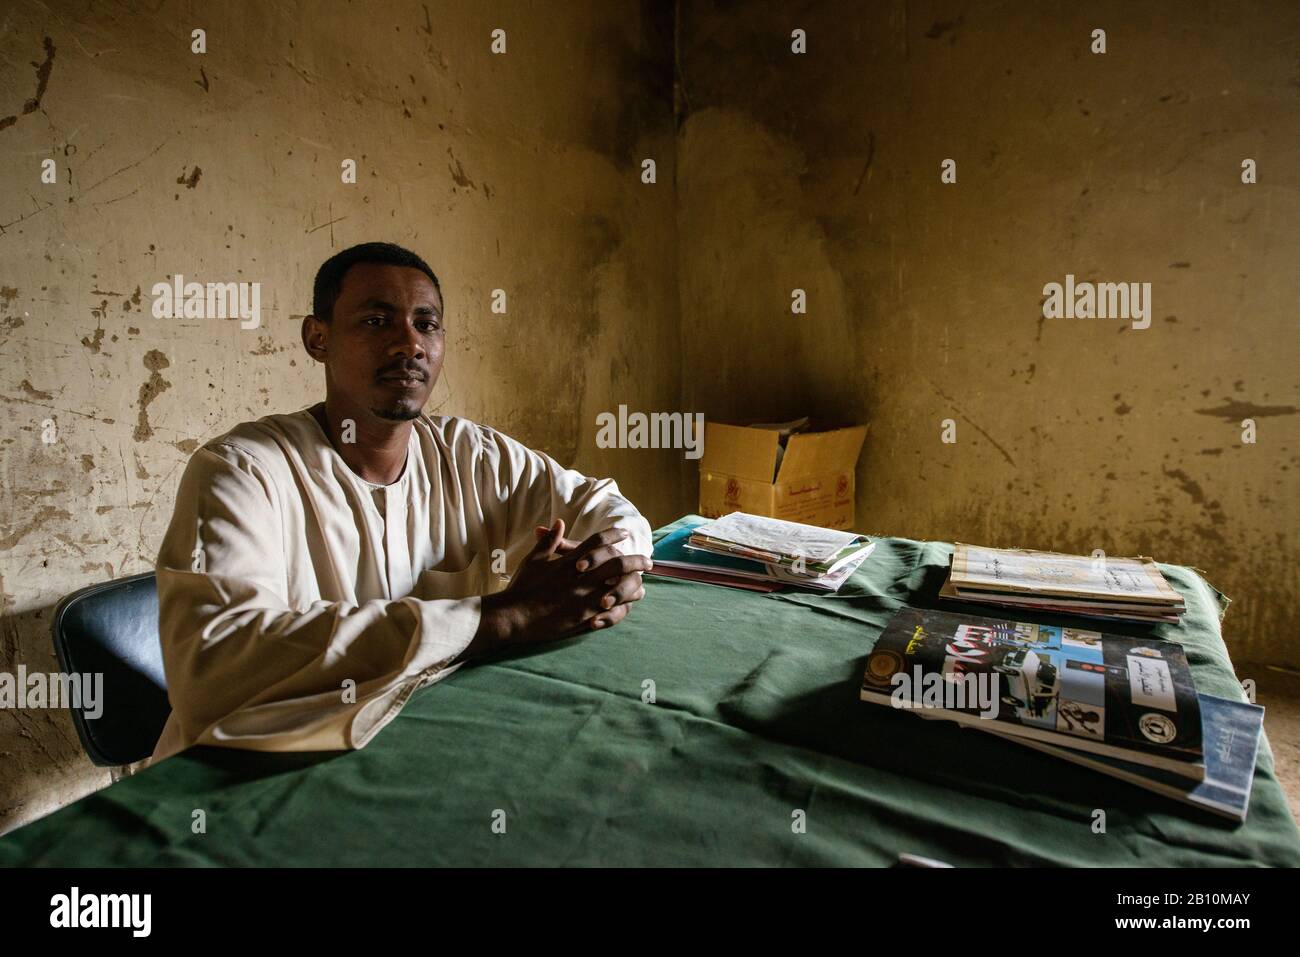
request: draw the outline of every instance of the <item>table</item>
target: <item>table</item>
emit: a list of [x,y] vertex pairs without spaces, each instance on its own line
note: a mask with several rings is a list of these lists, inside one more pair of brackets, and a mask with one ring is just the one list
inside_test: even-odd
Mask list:
[[[648,577],[645,598],[617,628],[460,671],[413,696],[401,714],[361,751],[276,755],[212,748],[191,749],[0,838],[0,865],[142,866],[593,865],[892,865],[902,851],[961,865],[1199,866],[1208,865],[1300,865],[1300,837],[1274,773],[1271,749],[1262,741],[1248,821],[1242,826],[987,734],[858,701],[863,662],[886,620],[902,606],[937,607],[951,545],[886,537],[837,597],[788,591],[769,595]],[[1107,623],[1105,630],[1183,643],[1199,690],[1222,695],[1241,694],[1219,631],[1223,597],[1189,568],[1162,565],[1162,572],[1186,598],[1187,614],[1178,626]],[[1094,808],[1106,810],[1106,833],[1092,831]],[[944,601],[942,607],[979,614],[989,611]],[[1060,617],[1025,613],[1023,620],[1060,621]]]

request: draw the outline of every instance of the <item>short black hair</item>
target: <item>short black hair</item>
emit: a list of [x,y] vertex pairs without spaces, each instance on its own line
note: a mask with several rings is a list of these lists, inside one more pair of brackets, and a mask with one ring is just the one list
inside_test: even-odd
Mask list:
[[420,256],[396,244],[384,242],[369,242],[353,246],[332,256],[321,265],[316,274],[313,286],[313,315],[325,321],[331,320],[333,307],[341,291],[344,276],[351,267],[360,263],[376,263],[415,268],[429,277],[442,298],[439,281],[430,267]]

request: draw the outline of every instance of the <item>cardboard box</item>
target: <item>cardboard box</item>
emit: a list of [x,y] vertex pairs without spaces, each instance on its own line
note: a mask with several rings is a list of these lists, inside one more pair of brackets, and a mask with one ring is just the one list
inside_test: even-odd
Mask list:
[[699,514],[712,519],[736,511],[843,530],[852,529],[855,517],[855,466],[869,427],[863,425],[820,432],[798,432],[789,436],[783,455],[779,456],[780,436],[776,430],[706,422],[704,449],[700,464]]

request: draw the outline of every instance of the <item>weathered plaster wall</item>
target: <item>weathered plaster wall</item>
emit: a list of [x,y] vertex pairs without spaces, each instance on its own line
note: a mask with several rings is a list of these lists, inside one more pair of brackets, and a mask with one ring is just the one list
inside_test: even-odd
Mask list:
[[[182,466],[197,444],[242,420],[301,408],[323,396],[323,374],[303,353],[298,330],[316,267],[334,250],[378,237],[421,251],[440,276],[448,308],[448,359],[432,405],[491,424],[579,469],[613,475],[656,524],[678,515],[680,453],[596,449],[594,419],[600,410],[676,408],[679,395],[674,258],[671,6],[631,2],[443,4],[413,2],[111,3],[24,0],[0,9],[0,585],[0,670],[56,670],[47,629],[57,599],[80,586],[151,569]],[[15,826],[108,781],[86,762],[66,712],[0,710],[0,831]],[[263,328],[242,331],[234,320],[155,320],[148,291],[175,273],[200,281],[260,281]],[[640,183],[640,158],[658,159],[659,184]],[[349,157],[359,164],[356,186],[340,183],[340,162]],[[508,293],[508,314],[493,315],[488,296],[497,287]],[[57,184],[40,183],[40,162],[57,160]],[[508,31],[504,57],[488,49],[494,28]],[[208,53],[190,52],[195,27],[207,30]],[[46,418],[57,424],[57,441],[41,441]]]
[[[182,464],[198,442],[247,417],[306,406],[323,390],[296,337],[315,266],[333,250],[378,235],[419,249],[440,273],[450,311],[449,359],[434,405],[487,422],[588,471],[613,474],[656,524],[693,507],[697,472],[676,453],[595,449],[595,414],[617,408],[700,411],[720,419],[814,414],[873,423],[859,471],[859,528],[908,536],[1154,556],[1200,567],[1235,600],[1224,627],[1236,660],[1297,665],[1295,316],[1300,209],[1297,181],[1300,11],[1288,3],[1125,4],[894,2],[871,4],[692,3],[672,4],[297,3],[196,5],[21,0],[0,10],[0,664],[53,670],[48,612],[73,588],[150,569]],[[87,765],[65,714],[0,712],[0,831],[107,781]],[[262,281],[264,328],[242,332],[234,322],[153,320],[147,290],[176,272],[198,279]],[[1041,319],[1041,288],[1071,272],[1083,279],[1153,282],[1153,328]],[[809,55],[792,57],[787,37],[796,25],[809,31]],[[808,291],[809,316],[790,316],[790,289]],[[508,55],[489,54],[489,31],[508,29]],[[640,158],[658,160],[659,184],[639,183]],[[508,316],[487,310],[492,288],[509,291]],[[59,183],[39,184],[39,161],[58,159]],[[357,186],[338,182],[343,157],[359,161]],[[1241,445],[1239,420],[1256,418],[1259,443]],[[208,30],[209,53],[188,52],[193,27]],[[1239,183],[1244,157],[1259,161],[1259,184]],[[938,182],[943,158],[958,159],[958,184]],[[1089,54],[1088,35],[1107,28],[1109,52]],[[958,443],[939,442],[944,418],[957,420]],[[58,441],[41,442],[44,419],[57,421]]]
[[[751,2],[682,5],[679,26],[678,236],[686,405],[716,418],[785,417],[811,411],[873,424],[858,472],[858,524],[863,531],[1069,551],[1142,554],[1197,567],[1234,600],[1223,627],[1234,660],[1300,666],[1300,542],[1297,538],[1297,303],[1300,299],[1300,7],[1292,3],[906,3],[791,5]],[[1042,288],[1069,273],[1083,280],[1152,282],[1154,323],[1142,332],[1116,321],[1043,320]],[[808,290],[808,316],[790,315],[794,288]],[[807,30],[808,54],[791,54],[790,32]],[[939,182],[943,159],[957,159],[957,184]],[[1091,31],[1107,30],[1108,52],[1090,53]],[[1258,162],[1258,184],[1240,182],[1245,157]],[[957,444],[941,443],[941,420],[956,420]],[[1240,422],[1256,420],[1258,443],[1243,445]]]

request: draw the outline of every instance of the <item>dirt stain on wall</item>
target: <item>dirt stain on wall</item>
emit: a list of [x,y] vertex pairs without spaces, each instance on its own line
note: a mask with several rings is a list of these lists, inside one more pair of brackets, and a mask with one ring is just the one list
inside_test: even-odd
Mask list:
[[[41,62],[32,64],[36,69],[36,90],[34,96],[25,102],[21,110],[21,115],[27,115],[35,112],[40,109],[42,100],[46,92],[56,52],[56,48],[51,37],[45,36],[42,43],[45,53],[45,59]],[[0,118],[0,130],[4,130],[17,122],[19,113]]]

